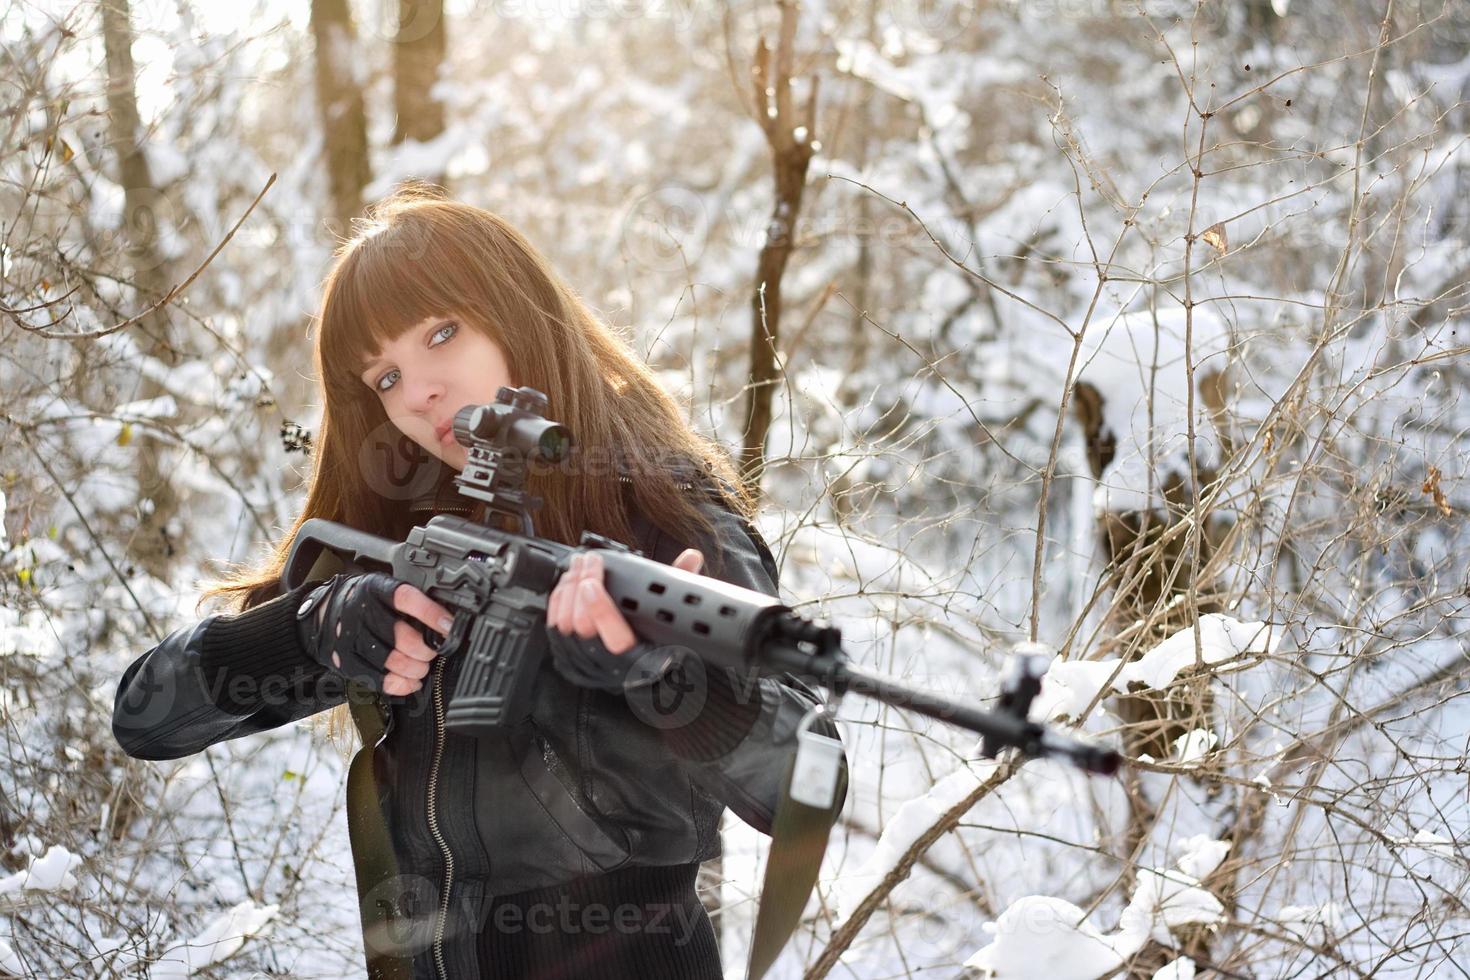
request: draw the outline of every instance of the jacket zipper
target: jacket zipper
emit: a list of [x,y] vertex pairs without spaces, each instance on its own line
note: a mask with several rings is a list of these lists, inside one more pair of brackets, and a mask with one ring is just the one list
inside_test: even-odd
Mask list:
[[453,875],[453,860],[452,855],[438,825],[436,805],[438,772],[444,748],[445,726],[442,681],[444,658],[436,658],[433,698],[435,721],[435,748],[429,776],[427,808],[429,828],[444,857],[445,873],[439,912],[434,931],[433,952],[439,975],[444,980],[449,980],[444,964],[443,941]]
[[[442,679],[444,658],[436,658],[433,698],[435,723],[435,748],[429,776],[427,811],[430,832],[444,857],[445,873],[439,911],[435,927],[432,951],[440,977],[448,980],[443,951],[443,941],[453,877],[453,856],[439,828],[437,817],[437,779],[445,741],[445,724]],[[450,505],[442,511],[459,511],[462,505]],[[631,483],[631,477],[619,476],[622,482]],[[681,484],[681,489],[692,489],[692,483]]]

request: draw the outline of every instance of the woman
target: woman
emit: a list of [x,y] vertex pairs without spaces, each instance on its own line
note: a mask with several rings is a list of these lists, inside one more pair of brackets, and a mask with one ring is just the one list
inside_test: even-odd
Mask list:
[[816,696],[793,678],[745,680],[688,660],[683,669],[624,687],[629,665],[644,651],[606,591],[597,557],[579,558],[559,581],[547,607],[550,659],[538,679],[530,720],[504,737],[473,739],[445,731],[442,712],[462,660],[435,650],[446,610],[419,590],[380,573],[336,576],[283,592],[281,567],[302,521],[318,516],[397,539],[435,513],[467,510],[452,481],[466,456],[448,428],[460,406],[493,401],[500,385],[528,386],[548,394],[551,417],[569,427],[581,449],[568,465],[532,471],[527,489],[545,501],[535,516],[539,536],[575,545],[585,529],[631,545],[658,560],[775,596],[778,569],[750,519],[753,506],[719,446],[693,432],[649,371],[509,224],[487,211],[444,199],[426,185],[411,185],[378,206],[359,235],[340,250],[324,286],[314,353],[325,404],[304,511],[264,566],[207,591],[234,599],[237,610],[176,631],[130,666],[118,686],[113,732],[129,755],[166,760],[330,709],[329,733],[336,738],[348,729],[345,679],[360,681],[375,692],[384,729],[373,763],[397,869],[417,885],[408,913],[432,926],[401,946],[416,978],[517,977],[719,977],[713,928],[693,888],[698,864],[719,854],[718,823],[725,806],[767,834],[796,726]]

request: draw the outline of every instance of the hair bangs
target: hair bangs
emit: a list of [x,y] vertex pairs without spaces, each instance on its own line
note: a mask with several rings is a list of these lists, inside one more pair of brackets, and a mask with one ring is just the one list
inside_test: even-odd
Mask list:
[[363,369],[384,347],[427,318],[460,312],[464,304],[453,283],[440,273],[449,257],[437,255],[431,237],[418,235],[420,248],[404,248],[399,226],[354,240],[328,283],[322,312],[320,346],[324,384],[340,393],[372,397],[372,392],[360,381]]

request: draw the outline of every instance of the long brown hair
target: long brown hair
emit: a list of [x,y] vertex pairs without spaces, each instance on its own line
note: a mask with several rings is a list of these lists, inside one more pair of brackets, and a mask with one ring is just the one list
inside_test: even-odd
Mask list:
[[[628,497],[660,530],[682,543],[713,536],[713,527],[695,505],[702,494],[685,489],[690,472],[741,517],[752,518],[756,505],[722,445],[693,431],[675,402],[617,332],[591,311],[526,238],[504,219],[484,209],[449,200],[435,186],[413,181],[373,207],[340,249],[324,282],[313,354],[324,405],[305,505],[295,523],[264,562],[215,582],[200,597],[225,596],[238,612],[279,595],[283,563],[304,520],[319,517],[397,539],[430,514],[412,512],[406,487],[451,487],[454,471],[423,451],[417,453],[407,475],[391,472],[408,441],[389,420],[376,394],[359,378],[362,365],[387,342],[428,317],[449,315],[500,345],[514,383],[547,393],[550,415],[571,429],[579,449],[579,465],[533,468],[526,488],[545,502],[535,516],[539,536],[574,545],[586,529],[632,545]],[[342,704],[317,726],[334,743],[352,731],[348,707]],[[718,555],[706,555],[706,567],[718,567]]]

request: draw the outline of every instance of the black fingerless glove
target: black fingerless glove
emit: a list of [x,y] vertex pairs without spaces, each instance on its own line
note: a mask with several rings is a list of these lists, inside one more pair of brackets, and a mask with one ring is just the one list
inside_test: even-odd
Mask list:
[[382,571],[362,574],[337,574],[309,594],[296,612],[297,632],[304,651],[314,659],[345,677],[382,693],[386,660],[394,647],[394,630],[398,615],[393,606],[393,594],[400,582]]
[[597,636],[587,640],[575,634],[566,634],[549,624],[546,629],[553,667],[568,681],[578,686],[597,689],[617,694],[650,686],[659,680],[690,652],[685,648],[669,646],[655,646],[639,639],[632,648],[620,654],[611,653]]

